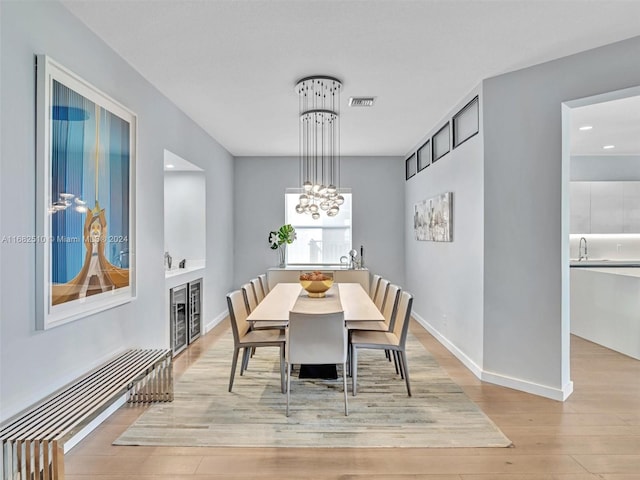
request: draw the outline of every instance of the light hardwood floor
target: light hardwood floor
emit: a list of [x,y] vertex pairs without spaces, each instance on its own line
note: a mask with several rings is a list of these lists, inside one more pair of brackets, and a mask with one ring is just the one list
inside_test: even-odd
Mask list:
[[[571,376],[574,383],[574,394],[565,402],[556,402],[506,388],[482,383],[418,324],[413,323],[411,329],[448,373],[503,431],[514,443],[514,448],[370,449],[215,448],[184,448],[112,446],[112,442],[143,412],[144,407],[123,407],[65,456],[67,480],[203,480],[270,479],[401,480],[417,479],[432,480],[640,480],[640,362],[576,337],[571,340]],[[229,324],[225,322],[203,337],[175,359],[176,378],[225,332]]]

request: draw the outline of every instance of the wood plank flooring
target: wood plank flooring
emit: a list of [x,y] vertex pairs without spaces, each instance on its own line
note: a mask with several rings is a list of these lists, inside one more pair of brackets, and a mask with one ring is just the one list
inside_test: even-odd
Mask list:
[[[290,448],[132,447],[110,445],[143,411],[145,407],[122,407],[66,456],[66,479],[71,480],[229,480],[243,479],[417,480],[640,480],[640,362],[576,337],[571,338],[571,376],[574,383],[574,394],[565,402],[556,402],[506,388],[482,383],[440,344],[415,322],[410,328],[449,374],[515,444],[513,448],[300,449]],[[224,323],[202,338],[175,359],[174,372],[177,377],[226,331],[228,324]]]

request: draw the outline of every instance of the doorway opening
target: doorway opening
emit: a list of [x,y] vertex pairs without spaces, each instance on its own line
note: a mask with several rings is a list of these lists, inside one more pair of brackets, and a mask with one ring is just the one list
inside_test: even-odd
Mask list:
[[568,342],[571,334],[640,360],[640,324],[637,313],[640,309],[640,219],[640,86],[567,102],[562,105],[563,144],[562,167],[562,197],[563,327],[568,333],[562,337]]

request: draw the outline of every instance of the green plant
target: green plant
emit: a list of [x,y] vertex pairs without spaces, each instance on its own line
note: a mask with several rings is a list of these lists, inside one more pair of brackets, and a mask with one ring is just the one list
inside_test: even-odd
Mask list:
[[285,224],[279,228],[279,230],[270,232],[268,240],[270,244],[270,248],[275,250],[279,247],[284,244],[291,244],[296,239],[296,235],[295,228],[290,224]]

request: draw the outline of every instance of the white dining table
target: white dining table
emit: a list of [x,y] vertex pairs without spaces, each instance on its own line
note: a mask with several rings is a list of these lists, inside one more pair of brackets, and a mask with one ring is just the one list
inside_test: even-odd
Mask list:
[[262,321],[289,321],[289,311],[316,314],[332,313],[343,310],[345,321],[384,321],[384,317],[366,292],[359,283],[336,283],[327,292],[324,298],[310,298],[299,283],[279,283],[271,290],[250,314],[247,318],[248,321],[258,323]]

